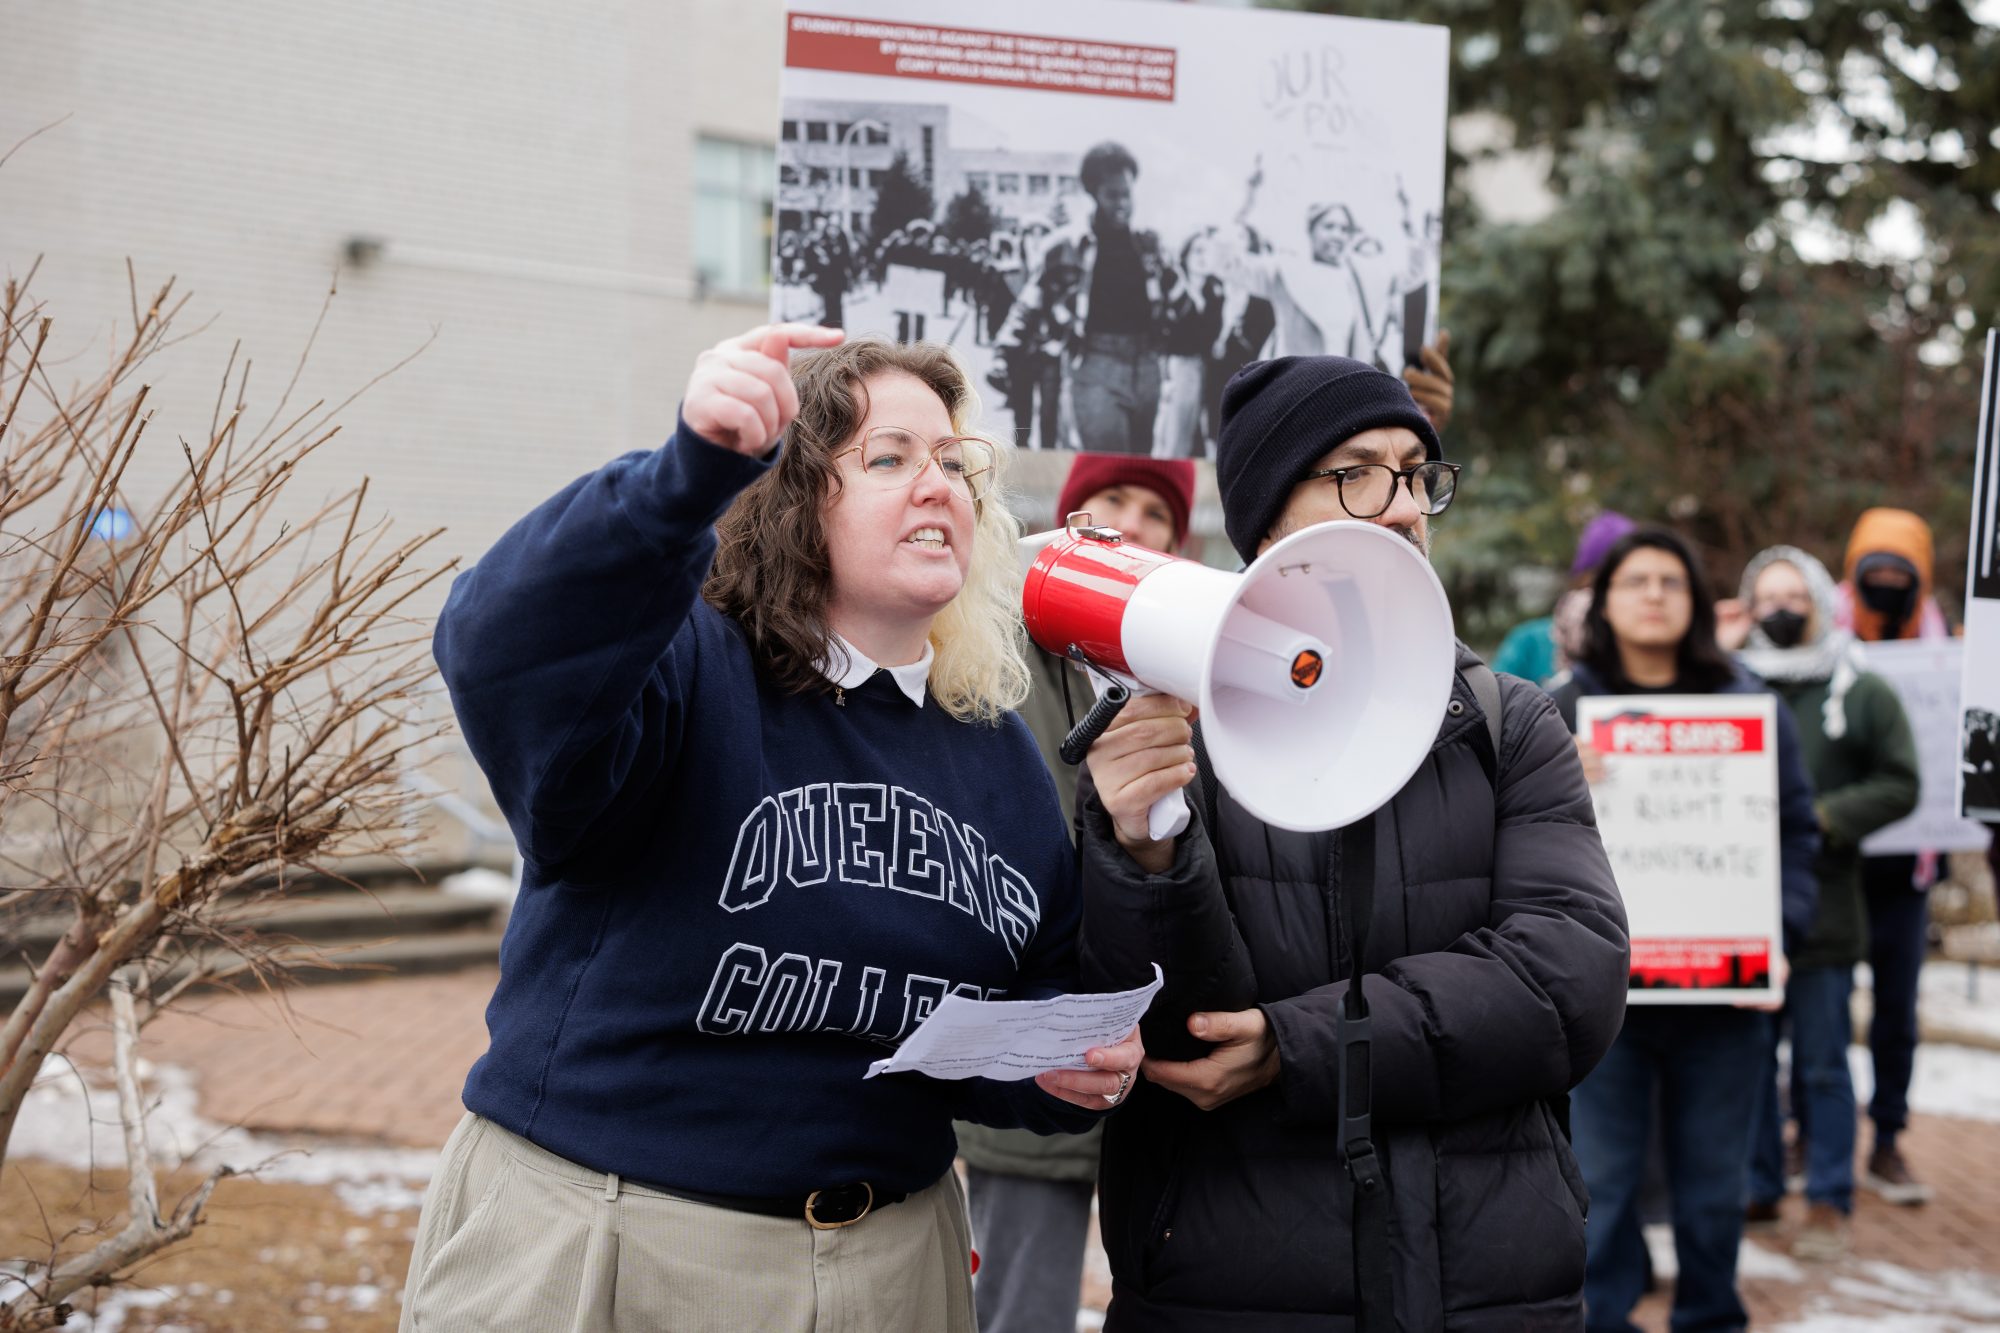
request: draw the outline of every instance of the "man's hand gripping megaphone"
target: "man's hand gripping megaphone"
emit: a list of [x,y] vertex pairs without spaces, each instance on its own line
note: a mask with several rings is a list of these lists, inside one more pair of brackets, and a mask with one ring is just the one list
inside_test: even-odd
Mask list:
[[[1182,790],[1196,773],[1191,724],[1198,711],[1193,704],[1148,686],[1129,674],[1107,667],[1104,655],[1068,641],[1054,651],[1075,661],[1091,680],[1097,700],[1060,745],[1061,758],[1074,765],[1088,758],[1092,774],[1122,846],[1143,864],[1161,854],[1170,859],[1172,840],[1187,827],[1190,817]],[[1090,525],[1089,514],[1071,514],[1065,527],[1021,539],[1021,553],[1031,577],[1040,569],[1044,550],[1082,538],[1103,545],[1107,554],[1125,545],[1117,530]],[[1041,625],[1033,609],[1042,599],[1023,590],[1031,634],[1040,638]],[[1137,555],[1151,559],[1173,560],[1141,548],[1129,548]],[[1047,581],[1033,580],[1037,592]]]
[[[1088,750],[1091,776],[1120,845],[1146,873],[1163,873],[1173,861],[1173,839],[1187,826],[1188,816],[1183,790],[1196,775],[1191,725],[1197,712],[1193,705],[1170,695],[1149,691],[1135,693]],[[1163,810],[1165,821],[1154,817]]]

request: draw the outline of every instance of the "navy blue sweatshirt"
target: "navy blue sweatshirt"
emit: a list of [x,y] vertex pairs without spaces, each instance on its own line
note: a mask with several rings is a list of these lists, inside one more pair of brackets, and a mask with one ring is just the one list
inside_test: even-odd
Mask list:
[[1052,785],[1026,726],[1010,713],[1001,725],[957,722],[932,698],[919,709],[883,673],[843,695],[783,693],[758,679],[742,629],[698,598],[716,546],[712,526],[736,494],[770,466],[705,442],[682,426],[661,450],[629,455],[574,483],[516,524],[451,590],[433,644],[461,726],[525,855],[524,882],[501,949],[501,980],[487,1012],[491,1043],[464,1088],[467,1108],[576,1163],[671,1189],[770,1196],[860,1180],[911,1192],[937,1181],[954,1158],[953,1118],[1053,1131],[1085,1127],[1094,1117],[1024,1082],[940,1081],[912,1074],[862,1078],[946,994],[1030,999],[1074,989],[1078,901],[1072,856]]

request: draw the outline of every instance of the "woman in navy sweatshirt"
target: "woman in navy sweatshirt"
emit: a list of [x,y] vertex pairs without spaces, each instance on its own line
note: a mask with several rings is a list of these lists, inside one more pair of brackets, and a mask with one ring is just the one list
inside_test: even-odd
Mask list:
[[1049,777],[1014,707],[1029,685],[1018,639],[1012,524],[996,489],[1005,451],[963,433],[977,401],[950,351],[781,324],[722,343],[697,361],[672,439],[580,478],[515,525],[452,589],[434,644],[461,726],[519,842],[525,868],[488,1017],[491,1042],[463,1092],[468,1114],[447,1145],[417,1233],[404,1328],[973,1329],[965,1211],[954,1173],[952,1118],[1053,1132],[1082,1128],[1123,1094],[1142,1055],[1137,1038],[1090,1053],[1092,1068],[1013,1083],[863,1074],[947,996],[1031,998],[1073,989],[1078,904],[1070,849]]

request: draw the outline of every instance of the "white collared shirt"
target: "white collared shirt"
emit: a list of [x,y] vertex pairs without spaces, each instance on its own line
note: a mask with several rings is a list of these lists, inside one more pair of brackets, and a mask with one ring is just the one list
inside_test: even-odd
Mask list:
[[927,639],[921,657],[915,662],[906,665],[882,668],[837,633],[831,633],[830,656],[818,664],[821,672],[837,687],[843,690],[853,689],[865,682],[878,670],[886,670],[900,690],[918,707],[922,707],[926,697],[928,675],[935,656],[934,646]]

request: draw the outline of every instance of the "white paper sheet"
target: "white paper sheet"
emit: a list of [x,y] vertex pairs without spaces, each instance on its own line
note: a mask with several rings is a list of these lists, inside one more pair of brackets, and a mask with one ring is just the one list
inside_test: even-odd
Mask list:
[[1116,1044],[1132,1030],[1163,984],[1163,974],[1155,963],[1153,981],[1140,989],[1108,994],[1075,994],[1033,1001],[976,1001],[948,994],[892,1056],[872,1063],[867,1075],[912,1071],[943,1079],[985,1078],[1015,1082],[1049,1070],[1088,1070],[1083,1057],[1090,1048]]

